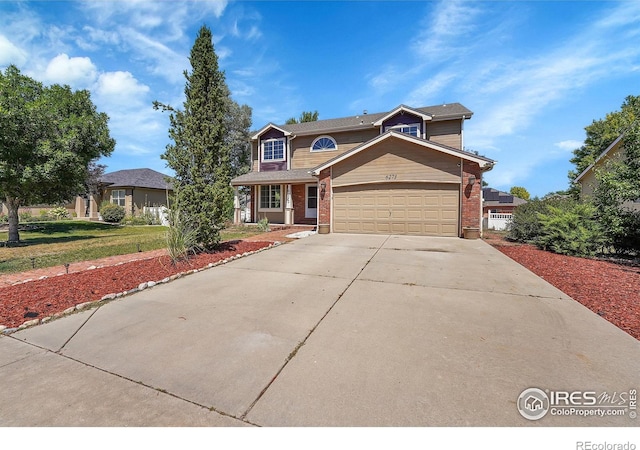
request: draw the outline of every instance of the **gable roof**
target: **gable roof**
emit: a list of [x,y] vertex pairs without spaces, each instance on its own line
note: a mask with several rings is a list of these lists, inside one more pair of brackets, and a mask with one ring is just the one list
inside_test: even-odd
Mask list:
[[312,169],[311,173],[317,176],[323,170],[379,143],[387,139],[398,139],[414,143],[427,148],[439,151],[443,153],[458,157],[478,163],[485,170],[492,170],[495,161],[488,158],[427,140],[394,130],[390,130],[364,143],[333,158]]
[[270,123],[255,133],[252,139],[256,139],[269,128],[275,128],[288,134],[301,135],[324,133],[349,130],[373,128],[379,121],[389,117],[402,109],[412,113],[424,116],[428,116],[433,121],[455,118],[470,118],[474,113],[459,103],[430,106],[417,108],[410,108],[404,105],[399,106],[390,112],[385,112],[370,114],[365,113],[358,115],[340,118],[328,119],[293,124],[277,125]]
[[383,116],[373,123],[374,126],[381,126],[385,120],[387,120],[391,118],[397,114],[401,112],[405,112],[405,111],[418,116],[422,118],[422,120],[432,120],[432,115],[428,113],[425,113],[419,110],[415,109],[409,107],[404,105],[401,105],[396,108],[387,114]]
[[603,158],[607,156],[613,149],[618,147],[618,145],[624,136],[624,132],[614,140],[595,160],[592,164],[591,164],[581,173],[574,179],[574,182],[579,182],[581,178],[583,178],[588,172],[592,170],[595,165]]
[[107,185],[111,188],[122,187],[133,187],[159,189],[172,189],[171,178],[166,175],[148,168],[141,168],[139,169],[128,169],[116,171],[104,174],[100,179],[101,184]]
[[254,134],[251,138],[252,140],[256,140],[262,134],[269,129],[275,129],[280,131],[284,133],[285,137],[291,135],[291,132],[286,130],[282,127],[280,127],[270,122]]

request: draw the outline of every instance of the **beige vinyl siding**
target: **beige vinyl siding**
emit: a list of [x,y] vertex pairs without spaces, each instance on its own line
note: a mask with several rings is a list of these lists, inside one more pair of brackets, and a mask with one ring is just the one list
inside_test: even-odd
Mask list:
[[593,196],[597,184],[596,171],[605,167],[608,161],[614,161],[618,162],[624,160],[624,156],[619,143],[618,146],[610,151],[601,159],[595,163],[594,167],[580,179],[581,191],[581,195],[584,197],[589,197]]
[[259,154],[257,146],[257,141],[252,141],[251,144],[252,159],[251,170],[255,172],[259,170]]
[[421,181],[425,182],[450,183],[460,184],[460,159],[434,150],[430,150],[416,144],[395,139],[389,139],[371,148],[363,151],[333,166],[333,187],[366,183]]
[[446,236],[454,237],[458,236],[459,222],[459,185],[420,183],[383,183],[374,185],[341,187],[333,189],[333,231],[337,233],[404,234],[419,235]]
[[141,188],[135,188],[133,191],[134,212],[141,212],[145,206],[167,206],[167,192],[159,189]]
[[[379,128],[367,128],[369,129],[363,130],[335,133],[322,133],[317,135],[297,137],[291,141],[292,149],[292,160],[291,164],[293,169],[315,167],[342,153],[343,153],[379,135]],[[330,136],[336,141],[338,148],[334,151],[310,152],[311,143],[319,136]]]
[[460,149],[461,149],[461,120],[457,120],[434,122],[427,122],[427,139],[437,143]]

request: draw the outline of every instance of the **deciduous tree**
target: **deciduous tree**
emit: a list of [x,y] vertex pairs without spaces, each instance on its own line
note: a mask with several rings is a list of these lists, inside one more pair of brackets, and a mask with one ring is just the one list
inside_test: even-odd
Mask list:
[[115,145],[108,128],[108,115],[97,111],[87,90],[74,91],[68,86],[53,85],[48,87],[33,79],[21,74],[17,67],[11,65],[4,72],[0,72],[0,195],[9,210],[9,243],[19,243],[18,210],[20,206],[38,203],[57,203],[69,201],[84,190],[89,171],[90,164],[100,157],[110,155]]
[[524,200],[528,200],[530,199],[530,195],[526,188],[518,186],[513,186],[510,190],[510,194],[511,194],[515,196]]

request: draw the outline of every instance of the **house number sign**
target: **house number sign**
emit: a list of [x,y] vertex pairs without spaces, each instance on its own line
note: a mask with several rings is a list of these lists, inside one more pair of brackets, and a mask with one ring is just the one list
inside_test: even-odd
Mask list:
[[386,175],[385,179],[388,180],[396,180],[397,178],[397,174],[389,174],[387,175]]

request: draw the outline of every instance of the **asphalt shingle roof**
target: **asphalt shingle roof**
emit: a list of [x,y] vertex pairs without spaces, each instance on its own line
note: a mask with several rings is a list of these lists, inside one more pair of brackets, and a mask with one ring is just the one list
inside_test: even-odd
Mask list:
[[492,206],[518,206],[527,203],[527,201],[511,194],[496,190],[497,189],[486,187],[482,189],[483,193],[483,206],[487,207]]
[[116,171],[104,174],[100,179],[101,183],[108,185],[110,187],[132,187],[160,189],[172,189],[170,177],[166,175],[148,168],[143,168],[139,169],[128,169]]
[[317,182],[317,178],[310,174],[311,169],[304,168],[306,169],[297,169],[278,171],[250,172],[235,178],[230,182],[234,186],[239,186],[247,184],[266,184],[289,183],[297,182],[298,183],[310,183]]
[[[344,128],[348,129],[360,126],[370,128],[374,122],[389,114],[389,111],[370,114],[362,114],[348,117],[322,120],[286,125],[276,125],[282,129],[288,131],[294,134],[303,134],[321,132],[325,130],[331,130]],[[450,103],[452,104],[430,106],[417,108],[412,109],[432,116],[433,120],[443,119],[449,117],[462,117],[463,115],[469,117],[474,113],[459,103]]]

